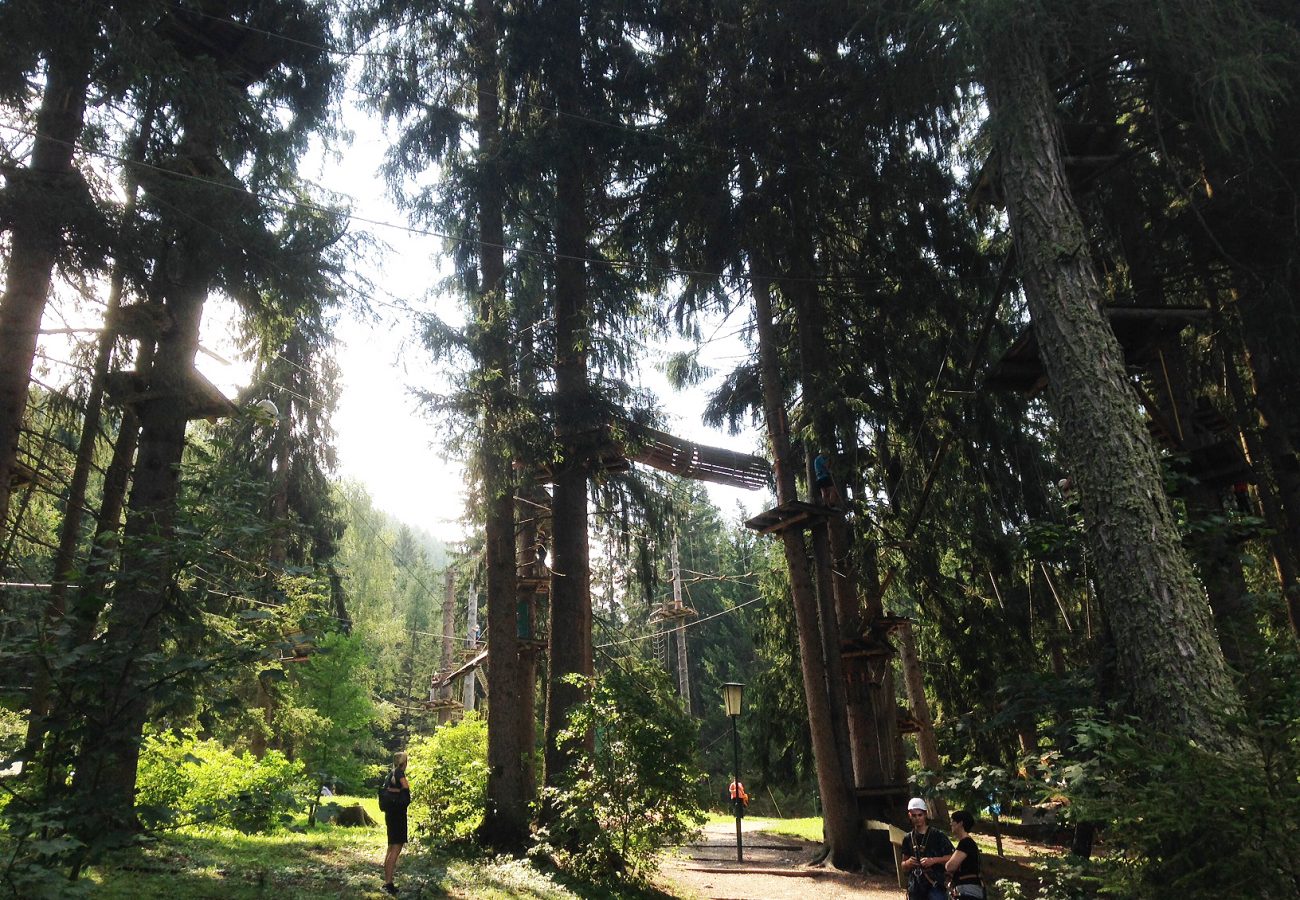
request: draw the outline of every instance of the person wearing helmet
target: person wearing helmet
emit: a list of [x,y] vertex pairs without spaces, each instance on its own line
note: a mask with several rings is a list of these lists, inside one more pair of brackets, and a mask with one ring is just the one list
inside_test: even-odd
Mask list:
[[922,798],[916,797],[908,802],[908,814],[912,829],[904,836],[902,844],[902,870],[908,874],[907,892],[909,900],[946,900],[946,878],[945,865],[953,852],[953,847],[947,836],[938,829],[929,826],[927,806]]

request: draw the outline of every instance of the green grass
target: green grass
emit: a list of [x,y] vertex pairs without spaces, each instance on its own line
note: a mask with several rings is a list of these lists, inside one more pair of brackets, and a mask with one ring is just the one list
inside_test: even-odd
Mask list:
[[[744,821],[768,833],[793,837],[813,842],[820,842],[823,837],[823,821],[821,817],[787,819],[747,816]],[[712,823],[734,823],[734,816],[718,813],[710,813],[708,821]]]
[[[117,854],[86,873],[94,897],[115,900],[167,897],[171,900],[252,900],[258,898],[301,900],[324,898],[380,898],[385,838],[382,824],[372,828],[344,828],[325,824],[306,831],[284,830],[268,835],[247,835],[225,828],[166,835],[146,846]],[[667,900],[668,895],[649,889],[599,887],[569,883],[539,870],[529,862],[507,858],[459,858],[420,848],[413,820],[413,839],[400,858],[396,880],[404,897],[443,897],[479,900],[597,900]],[[374,798],[339,797],[341,804],[362,803],[374,819],[380,819]]]

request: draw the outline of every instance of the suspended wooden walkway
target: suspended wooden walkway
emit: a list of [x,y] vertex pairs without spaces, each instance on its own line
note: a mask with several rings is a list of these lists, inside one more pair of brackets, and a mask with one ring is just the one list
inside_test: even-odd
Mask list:
[[670,434],[650,428],[637,428],[633,435],[639,446],[630,457],[637,462],[690,479],[722,484],[753,490],[765,487],[771,481],[771,468],[769,462],[761,457],[694,443]]
[[[606,473],[627,472],[632,461],[690,479],[755,490],[769,485],[772,477],[770,464],[762,457],[695,443],[665,432],[644,426],[624,425],[625,434],[615,438],[612,427],[604,426],[585,435],[588,445],[596,448],[591,457],[590,469]],[[540,482],[548,482],[554,479],[555,466],[549,465],[541,468],[535,475]]]

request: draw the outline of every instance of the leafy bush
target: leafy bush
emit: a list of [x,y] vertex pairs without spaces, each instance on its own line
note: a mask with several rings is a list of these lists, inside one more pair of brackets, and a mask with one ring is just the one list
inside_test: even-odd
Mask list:
[[[707,780],[695,763],[695,724],[679,705],[678,699],[661,668],[625,665],[608,672],[592,685],[591,699],[576,708],[559,739],[577,759],[558,787],[546,790],[544,800],[554,812],[553,827],[544,835],[540,849],[553,854],[558,864],[583,877],[599,880],[622,873],[637,878],[649,874],[658,848],[688,839],[704,821],[708,801]],[[591,732],[595,735],[594,751],[587,752],[584,737]]]
[[485,719],[471,711],[459,722],[441,725],[431,736],[418,739],[408,747],[409,760],[408,767],[412,792],[413,820],[438,843],[451,843],[469,839],[482,820],[487,798],[487,729]]
[[[1148,733],[1142,722],[1084,719],[1075,731],[1079,749],[1092,752],[1086,761],[1066,766],[1062,772],[1070,784],[1071,814],[1076,820],[1103,822],[1106,851],[1093,871],[1105,895],[1144,900],[1173,896],[1203,900],[1226,897],[1293,898],[1300,889],[1296,860],[1300,857],[1300,839],[1286,811],[1300,808],[1294,755],[1267,752],[1269,741],[1255,741],[1267,751],[1260,756],[1250,751],[1233,756],[1209,753],[1193,744],[1178,744]],[[1071,896],[1062,877],[1052,897]],[[1076,890],[1091,880],[1081,872],[1072,881]],[[1288,728],[1294,733],[1300,723],[1292,722]]]
[[155,825],[167,823],[182,826],[206,824],[225,824],[247,833],[267,831],[302,805],[299,799],[308,790],[302,763],[288,760],[278,751],[270,751],[260,760],[247,753],[236,753],[212,740],[200,740],[192,733],[165,732],[148,734],[142,748],[137,784],[141,819]]

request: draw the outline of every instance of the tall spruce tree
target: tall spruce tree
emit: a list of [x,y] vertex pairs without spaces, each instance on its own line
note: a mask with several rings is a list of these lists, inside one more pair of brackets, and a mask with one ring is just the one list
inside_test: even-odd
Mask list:
[[[210,290],[221,285],[235,295],[250,283],[274,284],[283,274],[256,251],[273,249],[285,237],[270,238],[273,214],[254,191],[279,192],[310,130],[323,121],[336,73],[325,49],[331,41],[323,6],[289,1],[268,6],[166,9],[154,28],[158,61],[167,63],[172,92],[167,127],[157,134],[155,170],[145,186],[145,196],[155,212],[161,252],[147,291],[168,315],[171,327],[160,334],[149,371],[139,373],[158,399],[138,405],[141,429],[120,563],[112,603],[96,659],[103,675],[91,693],[81,698],[87,731],[97,738],[82,744],[73,785],[84,815],[76,830],[90,850],[135,826],[133,802],[140,733],[149,713],[152,690],[166,666],[158,654],[172,619],[182,613],[171,582],[177,562],[169,552],[187,423],[195,415],[189,389],[204,303]],[[282,119],[276,103],[283,103],[292,115]]]

